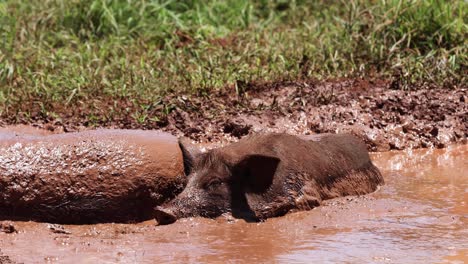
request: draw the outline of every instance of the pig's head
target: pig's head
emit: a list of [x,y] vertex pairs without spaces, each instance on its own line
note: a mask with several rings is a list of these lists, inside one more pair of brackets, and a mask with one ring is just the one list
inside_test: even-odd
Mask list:
[[280,163],[278,158],[266,155],[254,154],[237,157],[228,153],[227,149],[215,149],[203,154],[192,155],[182,145],[188,176],[188,182],[186,188],[173,200],[166,204],[155,208],[154,217],[159,224],[169,224],[174,222],[179,218],[195,216],[214,217],[230,212],[234,217],[248,219],[260,219],[269,217],[269,214],[277,215],[286,213],[290,208],[290,200],[283,195],[284,187],[273,183]]

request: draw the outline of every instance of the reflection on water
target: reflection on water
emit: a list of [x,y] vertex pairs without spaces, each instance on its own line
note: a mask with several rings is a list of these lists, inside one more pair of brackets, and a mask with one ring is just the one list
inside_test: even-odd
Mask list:
[[54,234],[41,223],[17,223],[17,227],[21,232],[17,234],[0,234],[0,247],[2,252],[14,260],[27,262],[88,263],[158,263],[170,261],[177,262],[244,262],[248,261],[290,263],[338,262],[359,263],[461,263],[467,262],[468,244],[468,144],[444,149],[403,151],[373,154],[373,160],[384,174],[386,184],[376,193],[360,197],[350,197],[330,201],[325,205],[308,212],[300,212],[269,220],[263,223],[246,223],[242,221],[228,221],[224,218],[216,219],[185,219],[169,226],[155,226],[153,221],[132,225],[112,224],[85,226],[64,226],[71,234]]

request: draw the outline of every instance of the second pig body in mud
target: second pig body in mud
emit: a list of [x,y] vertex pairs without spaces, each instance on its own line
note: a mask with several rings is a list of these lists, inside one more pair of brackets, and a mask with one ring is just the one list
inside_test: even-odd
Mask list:
[[0,130],[0,219],[14,219],[35,220],[64,223],[86,223],[139,221],[151,218],[153,207],[162,203],[182,190],[186,183],[184,172],[182,155],[177,138],[168,134],[156,131],[100,129],[100,130],[51,135],[28,131],[23,133],[12,130]]
[[308,210],[319,205],[322,200],[343,196],[367,194],[376,190],[384,181],[378,169],[373,165],[363,142],[350,134],[313,136],[301,138],[285,134],[266,134],[253,136],[223,148],[215,149],[203,154],[192,155],[186,151],[185,158],[191,172],[185,190],[169,203],[155,209],[155,220],[161,224],[171,223],[182,217],[197,216],[214,217],[229,212],[235,217],[255,220],[282,215],[291,210]]

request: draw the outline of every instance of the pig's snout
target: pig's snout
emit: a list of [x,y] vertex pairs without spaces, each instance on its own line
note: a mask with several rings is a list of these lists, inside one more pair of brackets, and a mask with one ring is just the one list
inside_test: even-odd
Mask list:
[[154,210],[154,216],[156,221],[158,225],[165,225],[173,223],[178,219],[172,210],[158,206]]

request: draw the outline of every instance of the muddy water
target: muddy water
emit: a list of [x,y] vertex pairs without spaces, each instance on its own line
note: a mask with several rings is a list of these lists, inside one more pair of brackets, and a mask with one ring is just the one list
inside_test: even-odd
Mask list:
[[[0,255],[7,256],[13,261],[29,263],[147,263],[182,262],[244,262],[249,261],[287,263],[301,262],[396,263],[466,263],[468,259],[468,144],[442,149],[379,153],[373,155],[374,162],[383,172],[387,184],[374,194],[361,197],[351,197],[329,201],[326,205],[307,212],[294,213],[262,223],[247,223],[223,217],[215,220],[197,218],[182,220],[170,226],[155,226],[153,220],[133,225],[115,224],[72,226],[55,227],[50,229],[46,223],[15,222],[18,233],[8,234],[0,233]],[[54,233],[52,230],[70,232],[71,234]]]

